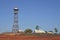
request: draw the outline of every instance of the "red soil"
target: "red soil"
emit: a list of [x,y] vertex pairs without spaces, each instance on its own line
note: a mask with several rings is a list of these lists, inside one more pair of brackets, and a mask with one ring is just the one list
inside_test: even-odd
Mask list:
[[0,36],[0,40],[60,40],[60,36],[17,36],[5,35],[6,36],[2,35],[4,36]]

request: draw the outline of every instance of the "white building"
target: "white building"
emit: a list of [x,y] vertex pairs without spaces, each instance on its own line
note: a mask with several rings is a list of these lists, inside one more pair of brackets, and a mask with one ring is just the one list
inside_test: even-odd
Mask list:
[[48,34],[55,34],[52,32],[48,32]]
[[23,30],[19,30],[19,32],[25,32]]
[[35,30],[35,33],[47,33],[43,30]]

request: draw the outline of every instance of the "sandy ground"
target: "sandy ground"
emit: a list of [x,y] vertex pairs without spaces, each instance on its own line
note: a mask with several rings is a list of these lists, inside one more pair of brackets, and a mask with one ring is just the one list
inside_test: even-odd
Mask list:
[[60,36],[18,36],[6,35],[2,35],[1,37],[0,35],[0,40],[60,40]]

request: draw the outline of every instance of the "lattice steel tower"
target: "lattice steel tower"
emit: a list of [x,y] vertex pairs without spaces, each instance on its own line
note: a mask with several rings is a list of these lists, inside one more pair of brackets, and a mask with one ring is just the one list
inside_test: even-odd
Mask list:
[[13,34],[14,33],[18,32],[19,28],[18,21],[18,13],[19,9],[18,8],[14,8],[14,22],[12,30]]

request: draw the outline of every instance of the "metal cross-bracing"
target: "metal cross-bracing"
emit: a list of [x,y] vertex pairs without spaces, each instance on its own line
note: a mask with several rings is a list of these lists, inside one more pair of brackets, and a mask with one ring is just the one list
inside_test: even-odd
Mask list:
[[14,8],[14,22],[12,30],[13,34],[14,33],[18,32],[19,28],[18,21],[18,8]]

